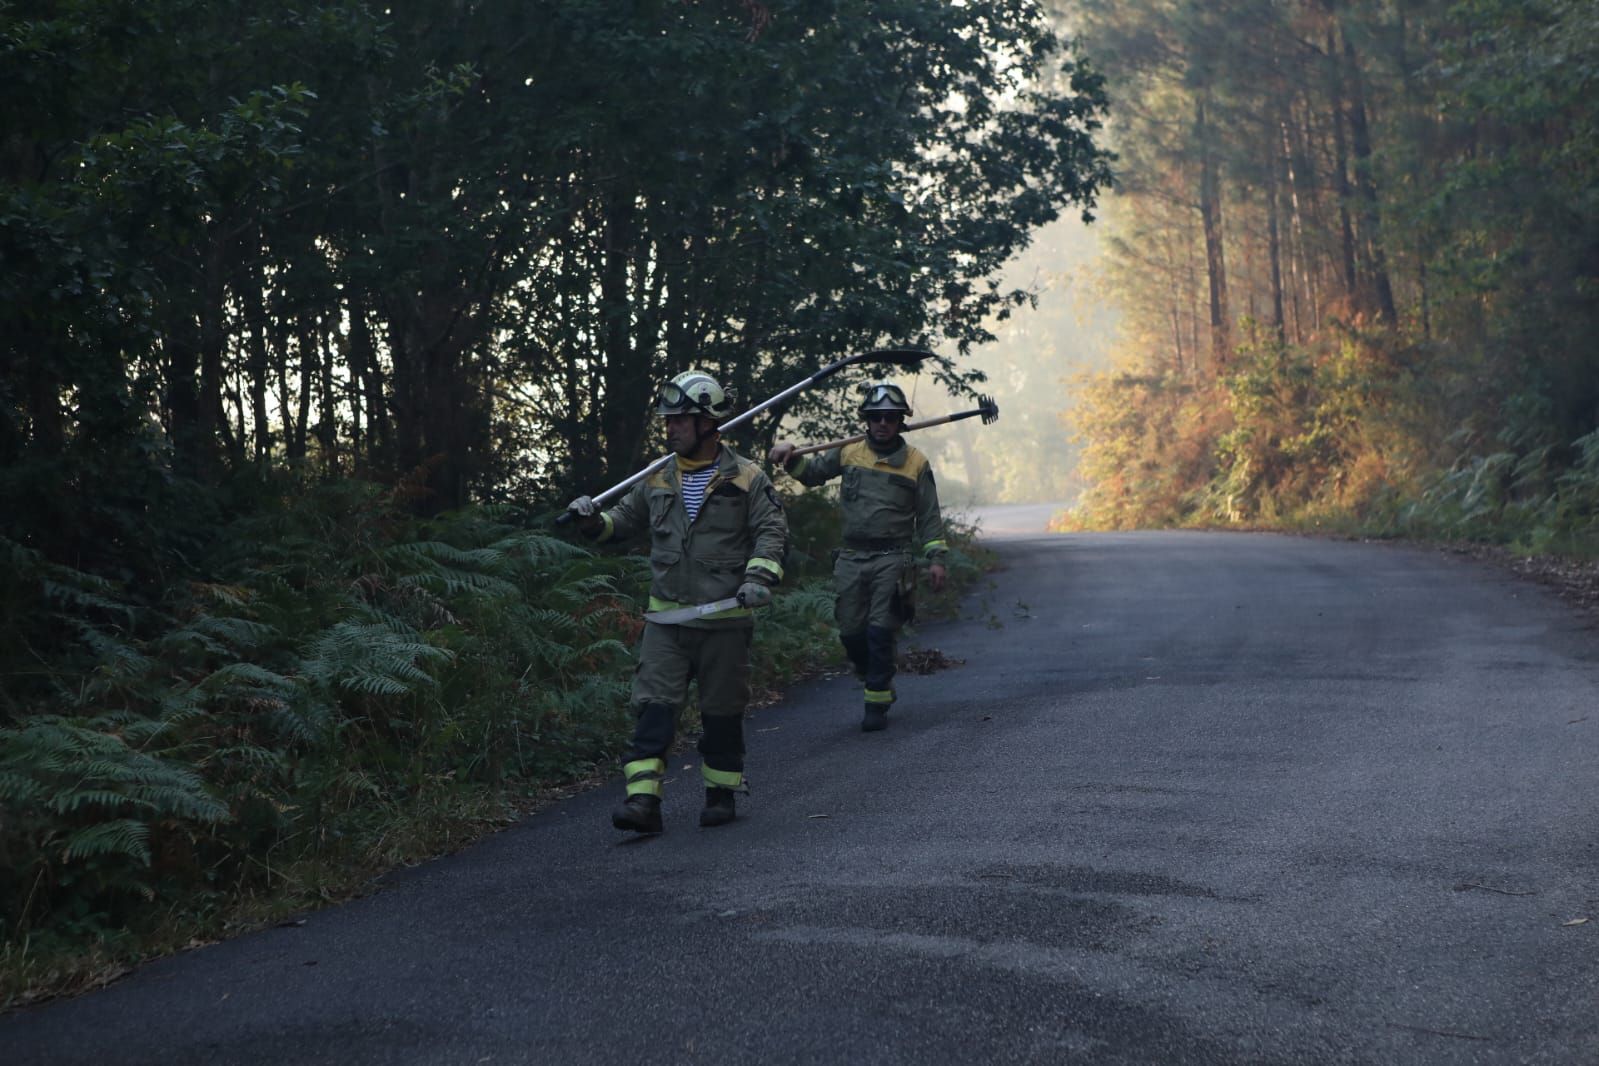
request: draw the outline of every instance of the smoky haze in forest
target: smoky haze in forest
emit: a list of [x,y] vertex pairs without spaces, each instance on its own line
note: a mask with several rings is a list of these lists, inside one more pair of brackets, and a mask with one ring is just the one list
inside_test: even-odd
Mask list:
[[[955,508],[991,503],[1074,502],[1083,487],[1077,473],[1077,449],[1062,418],[1073,403],[1072,379],[1082,371],[1106,366],[1118,316],[1104,296],[1098,277],[1099,233],[1073,213],[1040,230],[1031,246],[1006,267],[1004,286],[1034,292],[1037,305],[1014,308],[1008,319],[989,323],[997,341],[978,347],[964,364],[982,370],[989,380],[978,388],[993,397],[999,408],[999,421],[986,426],[978,417],[912,434],[913,442],[932,459],[945,506]],[[948,397],[924,380],[904,381],[918,421],[977,406],[965,397]]]

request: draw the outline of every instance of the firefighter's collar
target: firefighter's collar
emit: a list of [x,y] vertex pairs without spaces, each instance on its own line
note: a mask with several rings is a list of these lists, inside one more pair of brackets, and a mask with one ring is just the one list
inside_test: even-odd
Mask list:
[[870,441],[865,442],[877,462],[898,468],[904,466],[908,459],[908,447],[902,435],[897,440],[895,448],[885,453],[872,446]]
[[690,460],[679,454],[675,455],[677,468],[680,472],[687,473],[705,469],[718,461],[720,457],[720,453],[704,460]]

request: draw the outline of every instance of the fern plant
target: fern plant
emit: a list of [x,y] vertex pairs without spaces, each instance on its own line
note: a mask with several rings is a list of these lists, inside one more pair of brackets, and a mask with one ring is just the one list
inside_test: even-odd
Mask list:
[[101,903],[129,895],[152,899],[157,888],[150,875],[154,850],[194,837],[227,817],[228,809],[209,792],[198,773],[131,747],[117,722],[106,719],[75,719],[43,714],[16,728],[0,730],[0,804],[4,804],[6,831],[0,835],[0,895],[8,915],[25,927],[35,905],[44,906],[63,886],[72,886],[76,896]]

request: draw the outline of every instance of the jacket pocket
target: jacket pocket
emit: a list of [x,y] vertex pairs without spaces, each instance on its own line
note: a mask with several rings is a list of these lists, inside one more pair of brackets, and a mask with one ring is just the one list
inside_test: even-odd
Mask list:
[[856,466],[849,466],[844,469],[841,479],[841,485],[840,496],[843,501],[853,501],[859,498],[862,478],[861,468]]
[[651,532],[654,538],[659,539],[671,536],[671,512],[674,502],[674,496],[670,491],[653,491],[648,498]]
[[680,551],[656,548],[651,551],[650,558],[652,578],[652,593],[661,598],[683,603],[689,602],[691,590],[680,565],[682,556]]
[[748,560],[744,555],[722,554],[713,554],[696,558],[696,594],[706,601],[728,597],[735,594],[742,583]]
[[918,576],[918,567],[913,557],[906,556],[897,576],[895,598],[898,612],[906,623],[914,622],[916,611],[916,595]]

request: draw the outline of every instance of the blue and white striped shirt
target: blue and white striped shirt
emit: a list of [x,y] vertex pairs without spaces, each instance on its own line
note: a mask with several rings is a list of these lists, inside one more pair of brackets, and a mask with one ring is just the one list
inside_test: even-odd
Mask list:
[[702,469],[690,471],[679,470],[683,503],[690,522],[694,522],[703,503],[706,487],[715,475],[717,470],[717,463],[711,463]]

